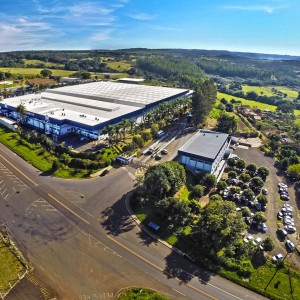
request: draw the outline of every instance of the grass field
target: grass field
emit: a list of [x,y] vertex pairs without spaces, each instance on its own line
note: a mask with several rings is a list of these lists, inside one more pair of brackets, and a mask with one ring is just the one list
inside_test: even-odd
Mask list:
[[6,292],[10,289],[10,285],[9,284],[13,285],[17,282],[19,281],[19,274],[20,276],[25,273],[25,269],[24,267],[17,258],[15,253],[12,252],[9,247],[3,240],[1,237],[0,242],[0,292],[1,294]]
[[276,93],[273,92],[272,89],[273,88],[287,95],[288,98],[295,98],[298,96],[298,92],[290,89],[286,87],[277,86],[273,87],[269,86],[249,86],[245,85],[241,87],[244,93],[247,93],[251,91],[257,93],[260,97],[261,95],[270,97],[271,96],[276,96]]
[[[42,69],[36,68],[0,68],[0,71],[3,72],[9,72],[12,74],[21,74],[25,76],[28,75],[39,75]],[[69,75],[74,73],[74,71],[60,70],[51,69],[52,75],[57,76],[69,76]]]
[[48,67],[53,66],[59,67],[63,67],[64,65],[62,64],[50,62],[46,62],[41,60],[32,60],[24,59],[25,66],[26,65],[36,65],[43,64]]
[[167,300],[171,299],[155,291],[141,287],[136,287],[131,289],[130,289],[120,294],[117,298],[119,300]]
[[124,61],[119,61],[121,62],[108,62],[107,65],[109,68],[118,72],[124,72],[128,71],[131,67],[132,66]]
[[276,110],[276,106],[262,103],[256,101],[248,100],[247,100],[243,98],[236,97],[226,94],[222,93],[218,93],[218,100],[224,98],[228,101],[231,101],[229,100],[233,99],[241,101],[242,105],[248,105],[252,108],[257,108],[262,110],[267,109],[271,111],[275,111]]

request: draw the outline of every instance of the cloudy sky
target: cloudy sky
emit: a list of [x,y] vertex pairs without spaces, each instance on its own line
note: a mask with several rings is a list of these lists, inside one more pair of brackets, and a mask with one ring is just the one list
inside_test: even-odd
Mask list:
[[102,0],[4,0],[0,0],[0,51],[52,49],[116,49],[137,47],[164,48],[213,49],[300,55],[300,0]]

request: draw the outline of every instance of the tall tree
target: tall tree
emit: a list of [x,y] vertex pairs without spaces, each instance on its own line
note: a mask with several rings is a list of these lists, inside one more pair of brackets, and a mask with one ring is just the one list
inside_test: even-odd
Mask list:
[[242,237],[242,232],[245,230],[246,226],[242,219],[242,214],[236,211],[236,207],[234,203],[227,201],[218,200],[214,201],[210,201],[205,207],[197,224],[193,227],[191,235],[196,244],[196,246],[212,255],[227,247],[233,247],[236,242]]
[[204,122],[206,117],[215,104],[217,95],[217,91],[214,82],[211,80],[206,80],[202,82],[201,82],[195,87],[192,99],[192,122],[193,122],[195,126],[197,126],[201,123]]
[[222,112],[219,117],[218,119],[217,130],[224,133],[232,133],[236,131],[237,127],[237,120],[234,115],[229,114],[224,112]]
[[20,117],[20,121],[23,122],[24,118],[24,114],[25,115],[27,110],[26,109],[25,105],[23,104],[19,104],[16,108],[16,110],[18,113]]

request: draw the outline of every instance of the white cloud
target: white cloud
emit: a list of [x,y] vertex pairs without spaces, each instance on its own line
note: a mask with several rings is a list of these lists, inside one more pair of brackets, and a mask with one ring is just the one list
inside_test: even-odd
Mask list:
[[131,14],[130,17],[137,20],[151,20],[155,18],[155,16],[144,13],[138,13],[134,14]]
[[281,5],[282,6],[262,5],[227,5],[223,7],[226,9],[232,10],[251,11],[256,11],[263,12],[271,14],[275,11],[278,10],[285,8],[285,6]]
[[103,30],[96,33],[90,37],[90,40],[95,41],[101,41],[106,40],[110,38],[110,35],[112,31],[112,29],[105,29],[107,30]]
[[178,31],[176,32],[182,31],[182,29],[171,27],[158,25],[154,25],[150,27],[156,30],[167,31]]

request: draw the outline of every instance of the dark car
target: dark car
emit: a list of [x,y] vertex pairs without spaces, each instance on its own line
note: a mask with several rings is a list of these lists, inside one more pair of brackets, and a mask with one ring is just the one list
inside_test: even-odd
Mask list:
[[109,172],[108,168],[107,170],[106,168],[101,174],[100,176],[104,176],[108,174]]
[[162,158],[162,156],[160,155],[156,155],[155,158],[155,160],[161,160]]
[[162,149],[161,152],[163,155],[167,155],[168,153],[169,152],[165,149]]

